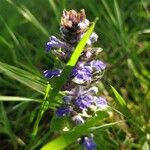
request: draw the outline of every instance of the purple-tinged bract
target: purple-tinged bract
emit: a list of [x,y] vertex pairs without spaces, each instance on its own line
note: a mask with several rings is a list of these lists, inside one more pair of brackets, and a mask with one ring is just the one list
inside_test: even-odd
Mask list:
[[96,106],[98,106],[100,108],[106,108],[108,106],[107,103],[106,99],[102,97],[97,97],[96,99],[95,97],[95,102]]
[[72,117],[73,123],[74,121],[76,125],[79,125],[84,123],[85,122],[83,118],[79,115],[76,115]]
[[68,47],[66,43],[64,42],[63,42],[54,36],[52,36],[49,38],[49,42],[47,42],[46,46],[46,50],[47,52],[51,51],[51,49],[55,48],[59,48],[68,49]]
[[91,66],[92,67],[98,71],[104,70],[106,68],[106,64],[99,60],[94,60],[90,62]]
[[92,77],[92,68],[89,66],[79,66],[75,67],[72,71],[72,75],[74,76],[74,80],[73,81],[80,84],[81,82],[81,84],[85,82],[91,81]]

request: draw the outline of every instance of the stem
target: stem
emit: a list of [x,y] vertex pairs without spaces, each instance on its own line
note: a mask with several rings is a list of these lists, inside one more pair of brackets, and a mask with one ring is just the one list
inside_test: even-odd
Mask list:
[[39,123],[44,113],[48,108],[49,104],[48,106],[49,102],[48,104],[49,92],[51,88],[50,84],[48,82],[48,84],[46,88],[44,100],[38,113],[37,118],[34,124],[33,128],[32,137],[35,137],[37,134],[39,126]]

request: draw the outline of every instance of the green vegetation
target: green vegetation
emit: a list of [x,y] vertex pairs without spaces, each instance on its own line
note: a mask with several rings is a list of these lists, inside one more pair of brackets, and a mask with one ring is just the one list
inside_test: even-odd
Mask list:
[[[149,65],[150,59],[150,4],[149,0],[92,0],[87,0],[83,1],[77,0],[72,1],[68,0],[63,0],[59,1],[49,0],[42,1],[38,0],[27,1],[23,0],[1,0],[0,9],[0,27],[1,31],[0,38],[0,126],[0,150],[14,149],[21,150],[23,149],[28,150],[40,149],[44,150],[51,149],[58,150],[63,148],[78,150],[82,148],[75,142],[77,138],[91,131],[94,132],[97,149],[104,150],[149,150],[150,140],[150,70]],[[61,14],[64,8],[68,10],[73,9],[79,10],[84,8],[88,18],[92,21],[97,17],[99,18],[95,27],[95,31],[99,36],[99,40],[94,46],[99,46],[103,48],[99,58],[107,62],[107,67],[104,78],[99,84],[100,94],[105,95],[110,106],[107,112],[101,112],[95,117],[91,119],[83,125],[75,128],[68,132],[63,132],[62,130],[66,124],[68,118],[58,119],[53,116],[55,108],[60,104],[61,98],[63,93],[59,92],[59,88],[66,79],[65,75],[68,73],[67,67],[74,66],[79,53],[75,54],[77,57],[73,57],[66,66],[62,79],[57,80],[53,79],[49,82],[44,78],[42,73],[44,69],[56,66],[60,66],[60,61],[51,54],[45,54],[44,46],[47,41],[49,36],[54,34],[59,33],[59,24]],[[86,36],[76,49],[81,52],[86,40]],[[50,100],[50,109],[42,102],[47,100]],[[89,31],[89,34],[93,30],[94,24]],[[40,119],[35,124],[38,114]],[[53,84],[57,87],[52,90]],[[50,98],[55,96],[55,100]],[[63,79],[62,83],[58,82]]]

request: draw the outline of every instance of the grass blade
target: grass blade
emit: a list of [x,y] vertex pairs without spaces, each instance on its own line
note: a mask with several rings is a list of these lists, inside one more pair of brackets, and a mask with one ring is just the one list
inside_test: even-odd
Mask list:
[[132,60],[130,59],[127,60],[129,68],[133,71],[133,73],[137,79],[138,79],[142,82],[140,83],[144,83],[146,86],[150,86],[150,82],[145,78],[144,77],[144,76],[139,73],[134,64]]
[[110,123],[109,123],[96,127],[92,127],[90,128],[91,132],[95,131],[96,133],[96,130],[102,130],[102,131],[114,126],[115,125],[116,125],[123,122],[124,121],[118,121]]
[[123,30],[122,27],[123,24],[121,14],[117,0],[114,0],[114,6],[115,10],[118,23],[119,29],[120,27],[120,32]]
[[24,97],[10,96],[0,96],[0,101],[12,101],[10,102],[18,101],[31,102],[36,102],[40,103],[41,101],[42,100],[33,99]]
[[44,113],[48,106],[48,102],[47,104],[48,100],[47,100],[49,97],[49,92],[51,88],[50,84],[48,84],[46,88],[44,100],[41,107],[39,112],[38,113],[37,118],[34,125],[33,130],[32,136],[35,137],[38,131],[38,129],[39,123]]
[[16,4],[16,3],[11,0],[6,0],[8,3],[15,7],[22,16],[28,21],[32,23],[35,27],[41,31],[42,31],[43,34],[48,37],[49,34],[48,33],[46,30],[40,23],[33,15],[24,5],[20,5],[20,6]]
[[131,113],[127,106],[126,102],[125,101],[113,86],[111,86],[111,88],[116,98],[117,99],[115,99],[118,106],[118,110],[127,118],[130,123],[131,121],[131,123],[134,127],[135,130],[138,131],[139,135],[144,135],[144,131],[143,130],[140,126],[139,123]]
[[102,0],[102,3],[108,14],[113,24],[116,25],[116,20],[112,12],[111,11],[111,10],[108,5],[106,1],[104,0]]
[[4,119],[3,120],[3,125],[5,126],[3,126],[5,130],[9,137],[10,137],[11,141],[16,148],[17,144],[16,146],[17,139],[16,141],[16,136],[13,132],[9,119],[7,116],[7,114],[2,102],[0,102],[0,118]]
[[46,82],[44,80],[37,76],[33,74],[19,68],[9,65],[5,63],[0,62],[0,71],[1,71],[8,76],[15,79],[16,80],[37,91],[40,93],[44,94],[44,91],[46,87]]
[[53,10],[56,17],[57,21],[59,21],[59,17],[60,15],[57,7],[54,0],[48,0],[51,6],[51,7]]
[[6,41],[6,39],[2,36],[0,36],[0,43],[4,43],[7,47],[11,49],[12,47],[13,49],[13,45]]

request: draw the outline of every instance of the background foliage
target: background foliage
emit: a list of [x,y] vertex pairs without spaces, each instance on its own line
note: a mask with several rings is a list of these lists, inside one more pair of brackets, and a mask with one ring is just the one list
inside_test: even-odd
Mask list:
[[[60,17],[63,9],[74,9],[78,10],[84,8],[88,18],[92,21],[99,16],[95,29],[99,36],[99,40],[95,46],[100,46],[104,49],[100,56],[108,65],[104,78],[99,84],[100,94],[104,94],[112,108],[117,108],[113,111],[110,111],[110,117],[100,125],[108,125],[94,130],[97,149],[112,150],[125,150],[136,149],[149,150],[150,140],[150,89],[150,75],[149,71],[150,53],[150,4],[149,0],[92,0],[87,0],[83,1],[77,0],[47,0],[43,1],[37,0],[28,1],[22,0],[0,0],[0,77],[0,149],[38,149],[49,141],[54,139],[58,133],[52,134],[55,127],[58,131],[57,126],[52,124],[53,110],[56,104],[52,104],[51,110],[45,112],[39,126],[39,132],[35,138],[32,138],[31,134],[37,113],[40,107],[40,103],[43,99],[47,81],[42,74],[43,70],[47,68],[52,68],[57,61],[51,54],[47,55],[44,51],[44,46],[47,41],[49,36],[53,34],[59,33],[59,27]],[[81,149],[75,143],[66,149]],[[119,123],[112,124],[114,121]],[[114,89],[109,86],[113,85]],[[118,96],[119,92],[122,97]],[[62,120],[61,125],[65,122]]]

